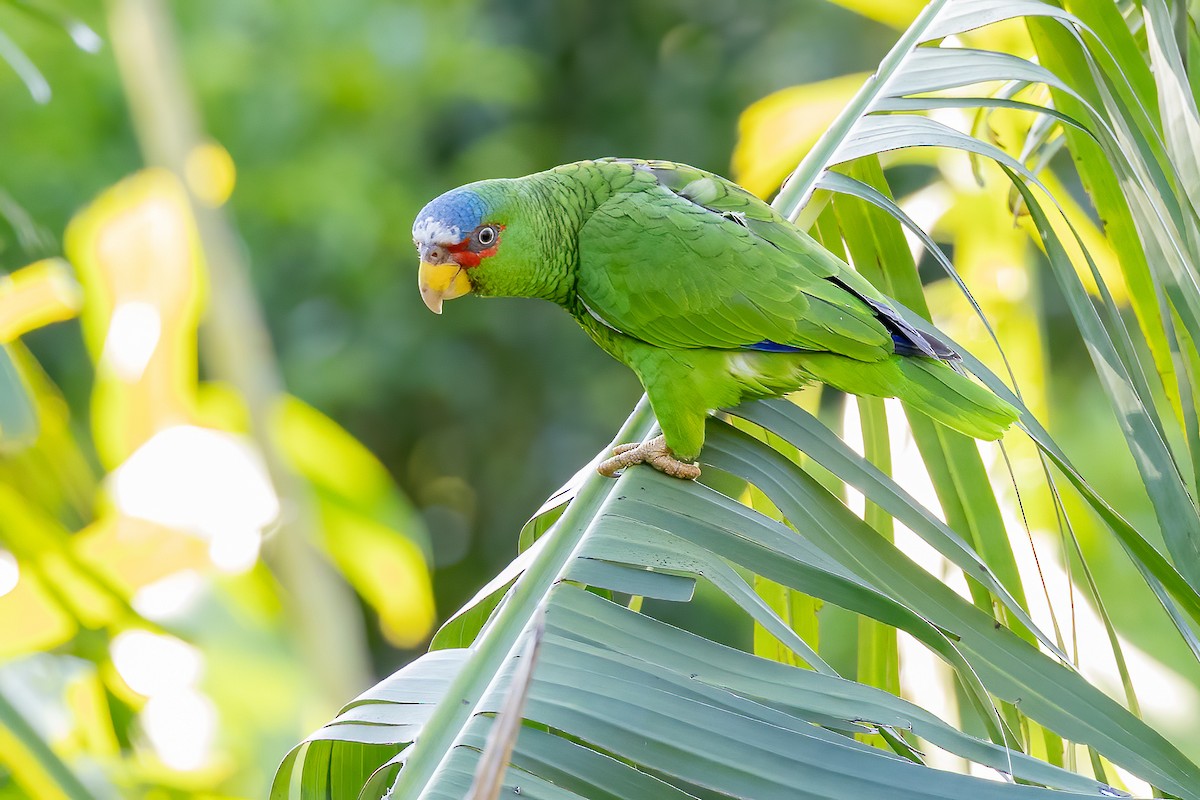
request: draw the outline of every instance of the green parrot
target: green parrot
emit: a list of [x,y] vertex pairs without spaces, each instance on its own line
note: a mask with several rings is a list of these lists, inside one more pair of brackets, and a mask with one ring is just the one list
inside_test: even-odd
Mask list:
[[817,381],[856,395],[899,398],[955,430],[980,439],[997,440],[1018,416],[1018,410],[953,368],[959,356],[944,343],[911,327],[868,281],[751,193],[722,177],[679,163],[630,159],[602,159],[569,164],[520,178],[479,181],[450,191],[427,204],[413,224],[413,238],[420,255],[419,290],[427,307],[441,314],[443,301],[469,294],[547,299],[565,308],[598,346],[634,370],[645,390],[663,434],[646,442],[618,446],[598,470],[609,477],[635,463],[646,463],[676,478],[695,479],[709,413],[748,400],[780,396]]

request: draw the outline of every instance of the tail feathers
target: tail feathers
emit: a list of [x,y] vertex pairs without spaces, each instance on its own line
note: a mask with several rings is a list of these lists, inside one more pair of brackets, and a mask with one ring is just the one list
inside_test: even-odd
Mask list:
[[905,378],[896,395],[931,417],[962,433],[979,439],[996,440],[1019,418],[1019,412],[1015,407],[943,362],[919,358],[899,358],[899,367]]
[[997,440],[1019,418],[1019,410],[943,361],[930,358],[895,356],[873,363],[858,362],[837,356],[808,358],[805,367],[816,379],[848,393],[884,397],[897,397],[950,428],[972,437],[985,440]]

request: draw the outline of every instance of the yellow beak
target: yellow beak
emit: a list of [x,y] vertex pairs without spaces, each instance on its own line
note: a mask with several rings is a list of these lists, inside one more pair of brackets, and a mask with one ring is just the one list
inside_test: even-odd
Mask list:
[[457,298],[471,292],[472,287],[464,268],[453,262],[436,264],[421,261],[418,278],[421,297],[428,308],[436,314],[441,314],[443,301]]

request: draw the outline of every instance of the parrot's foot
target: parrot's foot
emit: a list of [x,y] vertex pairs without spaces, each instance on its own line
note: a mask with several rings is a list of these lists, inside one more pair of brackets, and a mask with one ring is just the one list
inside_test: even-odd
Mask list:
[[640,463],[645,463],[670,476],[687,480],[695,480],[702,473],[698,465],[681,461],[675,457],[665,443],[665,437],[660,435],[643,443],[630,443],[619,445],[613,449],[613,456],[599,465],[598,472],[607,477],[616,477],[619,472],[625,468]]

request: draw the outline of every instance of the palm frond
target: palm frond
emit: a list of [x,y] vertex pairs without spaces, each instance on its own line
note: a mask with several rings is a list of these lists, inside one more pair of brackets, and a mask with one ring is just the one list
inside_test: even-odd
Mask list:
[[[772,400],[736,408],[737,423],[711,420],[704,457],[707,473],[735,477],[696,486],[636,468],[612,483],[585,467],[522,531],[522,555],[446,625],[430,653],[355,701],[284,760],[272,796],[288,798],[297,763],[306,797],[462,797],[542,609],[547,626],[504,785],[510,791],[546,798],[899,797],[1116,796],[1107,769],[1112,763],[1174,797],[1200,799],[1200,768],[1164,735],[1081,676],[1058,635],[1048,635],[1031,619],[1001,508],[975,443],[914,415],[909,421],[946,516],[941,520],[880,467],[883,449],[861,456],[821,422],[795,404]],[[963,365],[1022,411],[1020,427],[1038,449],[1059,511],[1063,479],[1120,543],[1198,660],[1196,625],[1200,618],[1200,517],[1192,496],[1199,475],[1196,388],[1200,334],[1200,167],[1194,156],[1200,121],[1169,13],[1161,0],[1143,3],[1150,73],[1139,45],[1114,4],[1072,4],[1071,11],[1032,0],[933,0],[784,185],[774,206],[847,254],[863,273],[905,306],[905,317],[921,330],[934,331],[903,227],[914,230],[986,322],[953,264],[890,196],[879,156],[919,148],[950,148],[996,162],[1013,183],[1089,353],[1160,524],[1152,536],[1137,529],[1097,491],[1022,401],[1019,393],[968,352]],[[949,667],[987,738],[976,738],[886,691],[843,678],[747,580],[747,575],[836,605],[911,636]],[[721,592],[808,668],[758,658],[666,624],[618,602],[629,597],[686,602],[701,579]],[[1138,325],[1127,324],[1102,273],[1042,179],[1047,145],[1056,134],[1067,143],[1118,252]],[[1013,152],[922,114],[941,108],[1001,109],[1042,118]],[[946,44],[945,38],[1024,17],[1041,59]],[[969,599],[926,571],[878,530],[889,519],[915,532],[966,578]],[[929,768],[917,743],[943,749],[1007,778],[1000,782]],[[616,441],[646,438],[654,428],[645,400],[631,414]],[[870,525],[816,475],[862,493],[875,514]],[[1005,87],[996,96],[944,97],[940,92],[993,83]],[[782,516],[778,520],[739,499],[748,483]],[[1075,762],[1075,744],[1084,746],[1096,780],[1062,767]],[[1027,88],[1048,88],[1054,104],[1038,105]],[[1055,764],[1029,755],[1035,735]],[[1113,627],[1103,615],[1118,663],[1125,664]],[[886,750],[855,738],[877,733]],[[1128,673],[1122,673],[1129,703],[1137,708]],[[874,409],[876,436],[887,420]]]

